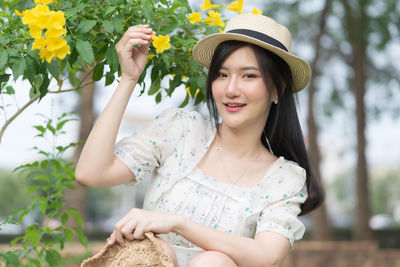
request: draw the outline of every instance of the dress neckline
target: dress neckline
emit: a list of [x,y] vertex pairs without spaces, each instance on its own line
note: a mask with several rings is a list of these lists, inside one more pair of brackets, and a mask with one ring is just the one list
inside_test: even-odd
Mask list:
[[264,183],[278,165],[278,162],[282,161],[284,158],[282,155],[275,160],[266,172],[261,180],[255,185],[251,187],[247,187],[234,184],[220,181],[209,175],[196,165],[195,168],[197,170],[207,177],[209,179],[215,184],[220,185],[224,187],[228,187],[237,188],[247,191],[253,191],[257,188],[263,183]]

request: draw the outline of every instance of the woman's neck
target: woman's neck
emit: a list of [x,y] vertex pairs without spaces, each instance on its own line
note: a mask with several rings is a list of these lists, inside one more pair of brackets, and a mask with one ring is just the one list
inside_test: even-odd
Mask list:
[[219,127],[219,134],[216,138],[216,145],[224,149],[224,151],[235,157],[247,157],[259,152],[261,149],[265,149],[261,141],[261,134],[264,129],[255,129],[251,128],[241,129],[232,129],[224,126],[223,122]]

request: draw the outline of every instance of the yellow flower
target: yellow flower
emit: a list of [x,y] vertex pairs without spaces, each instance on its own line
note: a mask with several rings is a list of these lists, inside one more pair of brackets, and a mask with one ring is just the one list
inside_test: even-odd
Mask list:
[[165,51],[166,50],[170,49],[171,45],[170,44],[170,38],[168,35],[162,36],[164,35],[160,35],[158,36],[152,35],[153,45],[156,49],[157,54],[158,53],[161,53]]
[[262,15],[262,11],[258,9],[255,7],[254,7],[252,11],[252,14],[258,15]]
[[[53,3],[53,0],[35,0],[36,6],[30,10],[26,10],[22,13],[16,12],[17,15],[22,16],[22,22],[29,25],[30,35],[35,39],[32,45],[32,50],[38,49],[40,58],[44,61],[45,60],[50,63],[53,58],[56,57],[63,59],[70,53],[70,48],[66,41],[62,36],[66,34],[66,30],[64,26],[66,22],[63,11],[51,11],[46,4]],[[42,33],[44,28],[46,31],[44,37]]]
[[14,11],[16,15],[20,16],[24,16],[25,11],[22,12],[22,13],[17,10]]
[[47,30],[45,34],[46,38],[49,38],[57,36],[65,35],[66,33],[66,29],[64,28],[51,28],[47,29]]
[[29,28],[30,34],[32,38],[37,39],[41,37],[42,35],[42,28],[36,24],[29,24]]
[[186,91],[189,96],[190,98],[191,96],[190,87],[186,87]]
[[187,76],[183,75],[181,76],[181,80],[187,80],[189,78]]
[[32,46],[32,49],[31,50],[39,49],[39,50],[46,47],[47,43],[48,43],[47,39],[45,39],[42,35],[40,38],[36,38]]
[[208,9],[213,9],[218,7],[218,5],[212,4],[211,4],[210,0],[204,0],[204,2],[201,6],[201,9],[204,11]]
[[48,22],[48,28],[59,29],[63,28],[63,25],[64,27],[66,20],[65,22],[64,13],[61,11],[52,11],[49,13]]
[[40,4],[36,5],[32,10],[31,8],[32,13],[36,16],[47,16],[50,12],[50,10],[48,6],[47,5]]
[[216,25],[222,27],[226,26],[225,25],[225,23],[221,20],[220,16],[222,15],[218,12],[216,12],[212,10],[208,12],[208,16],[205,20],[205,21],[209,26]]
[[196,98],[200,91],[200,89],[198,88],[195,93],[194,98]]
[[150,60],[156,56],[151,54],[150,54],[146,56],[148,57],[147,58],[146,63]]
[[49,49],[44,48],[39,51],[39,55],[42,60],[42,62],[43,62],[45,58],[47,62],[48,62],[49,64],[54,56],[54,52],[52,51],[47,50]]
[[47,50],[48,49],[50,51],[55,51],[67,45],[66,39],[65,41],[61,36],[56,36],[58,37],[54,37],[48,38]]
[[35,3],[38,4],[42,4],[46,5],[54,2],[52,1],[54,0],[35,0]]
[[50,14],[50,12],[49,8],[45,5],[38,5],[33,8],[34,9],[26,10],[24,13],[24,15],[22,19],[23,24],[27,24],[30,25],[34,24],[41,28],[45,28],[48,24],[48,14]]
[[57,57],[62,60],[63,59],[64,59],[67,54],[70,54],[70,49],[69,45],[66,45],[54,51],[54,57]]
[[245,0],[237,0],[239,1],[234,1],[229,5],[227,7],[228,10],[234,11],[238,13],[243,13],[243,1]]
[[198,22],[201,22],[201,14],[198,12],[193,12],[189,15],[188,20],[191,24],[194,24]]

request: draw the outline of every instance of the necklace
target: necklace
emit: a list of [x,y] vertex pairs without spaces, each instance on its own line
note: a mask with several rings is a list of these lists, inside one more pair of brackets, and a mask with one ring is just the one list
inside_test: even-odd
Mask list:
[[237,184],[242,177],[246,174],[249,169],[253,164],[258,157],[260,153],[261,150],[259,150],[255,157],[252,160],[245,170],[234,180],[230,179],[231,175],[229,175],[224,163],[223,160],[221,153],[222,150],[220,146],[216,145],[215,150],[216,148],[220,161],[220,162],[225,173],[226,177],[230,181],[235,185]]

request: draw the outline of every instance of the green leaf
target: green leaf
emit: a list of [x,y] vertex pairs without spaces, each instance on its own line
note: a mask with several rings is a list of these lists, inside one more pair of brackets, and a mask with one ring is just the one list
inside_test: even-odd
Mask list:
[[50,64],[49,63],[45,63],[47,64],[47,67],[51,75],[57,80],[59,79],[59,76],[60,72],[59,67],[56,60],[52,60]]
[[162,95],[160,91],[156,96],[155,100],[158,105],[160,103],[162,99]]
[[106,75],[105,87],[106,86],[107,86],[113,83],[115,79],[115,77],[114,73],[110,72],[109,71]]
[[69,122],[70,121],[72,120],[70,119],[67,119],[63,120],[57,123],[56,129],[59,131],[60,130],[61,130],[65,123]]
[[85,235],[81,229],[76,227],[72,227],[72,228],[75,232],[76,233],[81,244],[84,244],[82,245],[87,246],[87,239]]
[[10,247],[16,246],[14,245],[19,241],[23,239],[22,235],[21,237],[17,237],[12,240],[9,245],[10,245]]
[[155,81],[153,81],[148,92],[148,95],[152,95],[156,93],[160,88],[160,85],[161,81],[160,77],[157,77]]
[[44,214],[45,216],[47,209],[47,202],[43,202],[39,204],[39,208],[43,215]]
[[29,261],[35,265],[35,266],[40,267],[41,267],[41,264],[39,260],[37,259],[30,259]]
[[76,62],[78,55],[78,53],[76,49],[74,48],[76,47],[72,47],[71,53],[68,58],[68,61],[71,66]]
[[72,231],[70,229],[66,228],[64,228],[63,231],[64,231],[64,235],[65,239],[69,242],[72,242],[74,240],[74,236]]
[[76,48],[82,60],[91,65],[93,64],[94,60],[94,56],[93,49],[89,42],[88,41],[78,40],[76,44]]
[[39,90],[40,92],[40,96],[39,101],[47,94],[49,85],[50,83],[50,81],[47,75],[45,75],[43,81],[40,86]]
[[86,33],[90,31],[94,26],[95,24],[96,26],[97,21],[95,20],[83,20],[83,22],[82,20],[78,26],[78,32],[82,33]]
[[110,21],[103,21],[103,27],[107,32],[112,34],[114,31],[114,26],[112,22]]
[[26,215],[30,213],[29,209],[24,210],[21,214],[20,214],[18,219],[19,223],[22,223],[23,219]]
[[146,4],[143,8],[143,13],[145,17],[148,21],[152,21],[153,19],[153,8],[151,6],[147,5]]
[[8,54],[6,50],[2,50],[1,52],[0,50],[0,71],[5,67],[8,59]]
[[102,62],[97,64],[96,64],[95,68],[94,68],[92,77],[93,81],[97,81],[101,80],[102,76],[103,78],[104,68],[104,63]]
[[83,222],[81,217],[78,213],[74,212],[70,212],[69,214],[73,216],[75,220],[79,225],[81,227],[83,227]]
[[106,16],[115,10],[116,6],[109,6],[106,10],[105,14]]
[[45,258],[47,262],[51,267],[56,266],[61,266],[62,264],[62,259],[60,254],[56,251],[52,249],[50,249],[46,251],[46,256]]
[[15,64],[13,64],[12,68],[14,81],[15,81],[19,78],[18,77],[22,75],[26,67],[26,62],[24,58],[20,58]]
[[32,179],[35,181],[43,181],[49,183],[51,183],[52,182],[50,178],[44,175],[40,175],[36,176]]
[[189,98],[190,98],[188,94],[186,94],[186,96],[184,100],[179,106],[179,108],[183,108],[184,107],[188,104],[189,100]]
[[63,213],[61,216],[61,222],[63,226],[68,220],[69,216],[67,213]]
[[11,75],[9,74],[4,74],[0,75],[0,84],[4,82],[8,82],[9,79]]
[[119,66],[118,56],[115,48],[114,44],[109,44],[111,45],[107,48],[106,55],[106,62],[110,67],[111,72],[115,72],[118,70]]
[[122,22],[120,18],[113,18],[112,21],[113,27],[115,32],[120,33],[122,33]]
[[5,90],[6,89],[5,95],[6,94],[12,95],[15,94],[15,91],[12,86],[6,86]]
[[6,261],[8,267],[9,266],[20,266],[19,259],[19,258],[14,252],[10,251],[7,252],[3,254],[2,255]]

